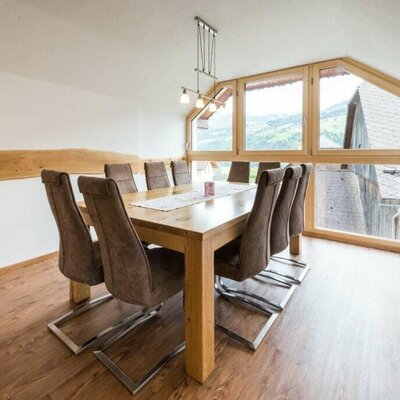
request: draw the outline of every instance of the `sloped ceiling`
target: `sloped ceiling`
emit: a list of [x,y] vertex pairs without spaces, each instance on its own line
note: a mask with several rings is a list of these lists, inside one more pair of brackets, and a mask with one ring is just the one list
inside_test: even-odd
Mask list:
[[[191,107],[179,104],[180,85],[194,86],[195,40],[194,15],[200,16],[218,29],[217,56],[217,73],[221,80],[347,55],[400,79],[400,0],[394,0],[244,0],[6,0],[0,0],[0,72],[8,73],[137,102],[150,109],[159,109],[184,116]],[[210,82],[205,82],[203,86],[208,87]]]

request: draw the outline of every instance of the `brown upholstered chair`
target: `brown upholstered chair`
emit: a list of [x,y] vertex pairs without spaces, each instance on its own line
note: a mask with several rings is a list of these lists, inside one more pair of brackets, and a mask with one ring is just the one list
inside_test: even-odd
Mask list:
[[301,166],[290,166],[285,169],[284,178],[282,184],[280,193],[277,201],[277,205],[274,211],[271,224],[271,238],[270,242],[272,255],[278,254],[287,248],[289,244],[289,219],[292,206],[296,193],[299,181],[302,175],[302,170]]
[[231,165],[230,171],[227,180],[228,182],[249,183],[250,165],[250,163],[248,162],[237,161],[233,161]]
[[[62,274],[69,279],[92,286],[104,283],[102,260],[98,241],[93,242],[89,231],[76,204],[68,173],[47,170],[43,170],[41,176],[43,184],[44,183],[49,203],[58,228],[59,236],[59,268]],[[118,323],[111,327],[106,329],[84,343],[80,345],[76,344],[61,331],[59,325],[86,311],[111,299],[112,295],[108,293],[100,297],[87,302],[48,324],[48,328],[76,355],[113,330],[120,328],[123,324]]]
[[[260,331],[255,340],[251,341],[219,325],[216,326],[235,339],[255,350],[261,342],[272,325],[282,307],[256,294],[226,286],[220,277],[231,279],[238,282],[255,277],[265,268],[265,263],[269,261],[270,255],[269,242],[271,221],[284,172],[281,168],[268,171],[264,171],[261,175],[253,207],[247,220],[243,233],[240,238],[229,243],[216,251],[215,258],[216,290],[220,295],[242,301],[270,315],[268,321]],[[290,287],[290,296],[286,296],[285,304],[296,287]]]
[[[271,259],[277,261],[278,259],[274,256],[283,251],[288,247],[290,238],[289,233],[289,223],[292,207],[297,191],[300,180],[303,174],[303,168],[299,165],[291,165],[285,168],[285,173],[281,189],[273,215],[271,225],[271,235],[270,239],[271,253]],[[283,274],[271,268],[267,267],[261,274],[263,276],[271,276],[271,274],[280,276],[292,283],[299,284],[300,282],[298,279],[286,274]]]
[[164,302],[184,289],[184,258],[182,254],[162,248],[148,249],[143,246],[126,211],[116,182],[111,179],[88,177],[79,177],[78,182],[79,188],[84,197],[85,203],[98,237],[103,258],[104,279],[107,288],[114,297],[122,301],[144,307],[137,315],[131,326],[127,329],[108,340],[100,350],[94,352],[95,356],[134,394],[138,392],[162,367],[169,360],[184,349],[184,342],[178,345],[139,381],[135,382],[130,378],[104,353],[111,345],[129,333],[132,329],[158,314]]
[[166,167],[164,162],[145,162],[144,165],[146,181],[147,187],[149,191],[153,189],[170,187],[171,185],[167,173]]
[[[131,167],[129,163],[125,164],[105,164],[104,169],[105,174],[106,178],[110,178],[115,181],[121,194],[137,193],[138,191],[136,184],[134,180],[132,171]],[[145,242],[141,242],[145,247],[149,246],[149,243]]]
[[125,164],[105,164],[104,169],[105,174],[106,178],[111,178],[117,183],[119,190],[121,194],[134,193],[138,192],[138,190],[134,180],[132,171],[131,167],[129,163]]
[[[302,175],[299,182],[291,209],[289,221],[289,236],[292,237],[299,235],[304,231],[304,212],[305,200],[309,182],[310,175],[314,166],[310,163],[306,164],[301,164],[302,171]],[[274,255],[273,260],[303,268],[305,270],[297,277],[290,275],[283,275],[298,284],[302,282],[309,269],[309,265],[294,259]]]
[[175,186],[188,184],[192,183],[191,177],[188,171],[188,169],[187,164],[185,160],[180,160],[182,161],[171,161],[171,165],[170,163],[174,184]]
[[304,230],[304,210],[305,200],[307,192],[309,181],[310,175],[313,169],[312,163],[308,163],[306,164],[301,164],[302,170],[302,176],[299,181],[298,190],[297,188],[296,195],[292,207],[289,222],[289,233],[290,237],[300,235]]
[[281,163],[279,162],[259,162],[256,179],[255,178],[255,183],[258,183],[262,172],[266,170],[281,168]]

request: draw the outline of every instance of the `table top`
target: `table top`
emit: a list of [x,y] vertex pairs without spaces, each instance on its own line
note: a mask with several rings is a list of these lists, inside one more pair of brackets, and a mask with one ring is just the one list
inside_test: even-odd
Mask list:
[[[252,189],[200,203],[170,211],[160,211],[131,205],[130,203],[178,194],[193,191],[196,185],[190,184],[123,195],[123,200],[128,214],[134,226],[141,226],[182,235],[199,235],[205,237],[214,233],[220,229],[225,229],[236,223],[244,221],[247,217],[253,205],[256,189]],[[79,202],[78,205],[82,212],[86,214],[86,208],[84,202]]]

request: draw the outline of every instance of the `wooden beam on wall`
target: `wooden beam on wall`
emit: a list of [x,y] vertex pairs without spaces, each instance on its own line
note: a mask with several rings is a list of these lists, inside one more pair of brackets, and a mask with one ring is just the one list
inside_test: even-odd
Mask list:
[[104,163],[129,163],[132,167],[134,173],[143,173],[144,161],[164,161],[168,167],[171,160],[181,159],[184,157],[153,160],[147,159],[141,159],[135,155],[96,150],[80,149],[58,149],[56,150],[12,150],[0,151],[0,180],[22,179],[27,178],[38,177],[43,169],[50,169],[64,171],[73,174],[100,174],[104,172]]

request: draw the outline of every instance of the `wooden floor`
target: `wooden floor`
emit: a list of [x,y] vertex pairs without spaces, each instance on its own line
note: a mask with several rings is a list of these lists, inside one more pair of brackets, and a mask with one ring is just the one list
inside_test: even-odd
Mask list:
[[[398,387],[400,377],[400,255],[315,239],[305,238],[302,258],[313,264],[310,272],[278,319],[264,342],[254,354],[220,332],[216,332],[216,369],[202,386],[184,375],[183,354],[173,360],[135,399],[316,399],[320,400],[339,399],[357,400],[376,399],[400,399]],[[94,357],[91,351],[75,356],[47,330],[46,324],[70,309],[67,280],[58,272],[56,258],[30,266],[0,270],[0,399],[128,399],[133,398],[126,390]],[[165,306],[160,317],[148,322],[110,349],[108,353],[132,374],[137,376],[183,338],[182,298],[178,296]],[[134,311],[133,307],[112,300],[72,323],[66,324],[64,330],[81,340],[115,320]],[[240,307],[225,299],[216,299],[217,320],[251,336],[266,317]],[[276,299],[284,295],[282,289],[272,289],[261,283],[253,282],[247,285]],[[95,295],[105,292],[103,287],[94,290]]]

